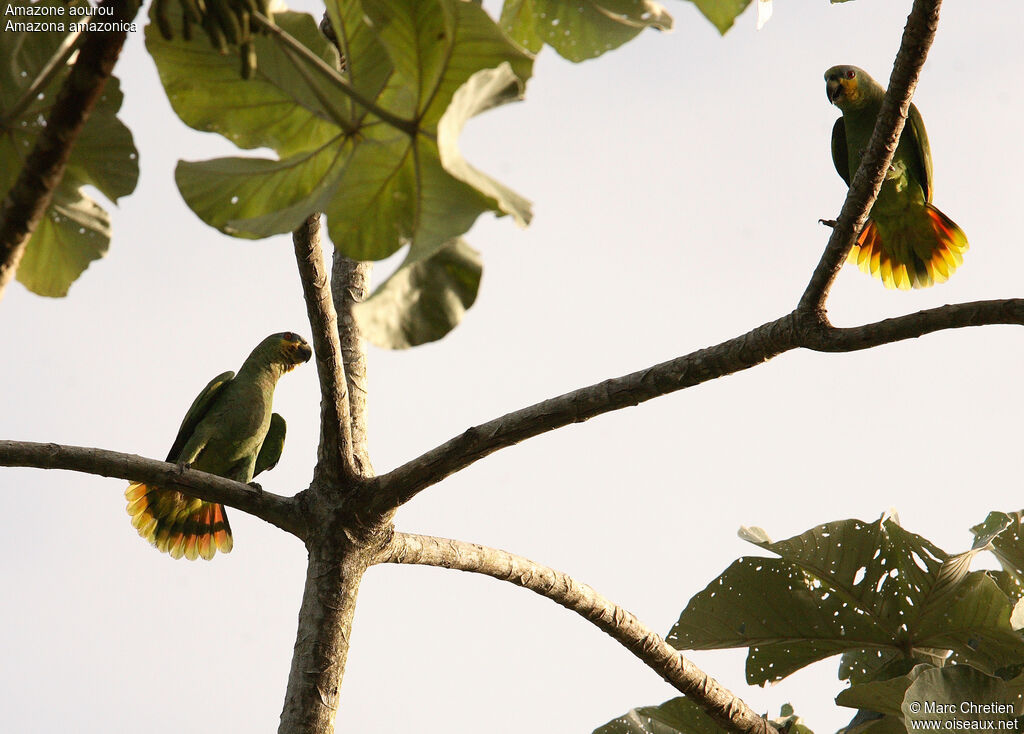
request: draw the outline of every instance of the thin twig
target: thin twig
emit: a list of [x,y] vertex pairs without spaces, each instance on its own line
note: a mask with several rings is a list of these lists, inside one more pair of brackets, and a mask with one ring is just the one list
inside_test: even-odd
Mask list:
[[936,32],[941,0],[915,0],[907,21],[881,110],[872,134],[824,252],[799,302],[798,312],[823,312],[828,292],[864,224],[877,196],[898,144],[919,75]]
[[301,538],[306,534],[299,516],[295,511],[293,499],[266,492],[223,477],[192,469],[183,470],[175,464],[109,450],[56,444],[0,440],[0,466],[12,466],[70,470],[177,489],[202,500],[221,503],[253,515]]
[[348,390],[338,328],[338,321],[320,241],[320,213],[310,216],[293,234],[294,249],[311,327],[321,394],[321,431],[316,474],[335,481],[341,478],[352,478],[355,474]]
[[776,734],[776,729],[741,700],[696,666],[628,611],[608,600],[588,585],[578,582],[566,574],[502,550],[455,540],[397,532],[381,562],[435,566],[487,575],[533,591],[584,617],[621,644],[678,690],[692,699],[714,720],[729,731],[753,734]]

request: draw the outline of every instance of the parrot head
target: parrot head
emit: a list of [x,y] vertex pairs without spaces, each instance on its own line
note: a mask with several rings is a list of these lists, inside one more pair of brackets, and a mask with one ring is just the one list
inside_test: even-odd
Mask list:
[[263,353],[268,362],[281,365],[284,372],[288,372],[299,364],[309,361],[313,353],[309,344],[300,336],[293,332],[283,332],[267,336],[254,351]]
[[858,67],[846,65],[832,66],[825,74],[827,96],[830,102],[843,110],[857,107],[862,103],[875,91],[881,91],[881,87],[865,72]]

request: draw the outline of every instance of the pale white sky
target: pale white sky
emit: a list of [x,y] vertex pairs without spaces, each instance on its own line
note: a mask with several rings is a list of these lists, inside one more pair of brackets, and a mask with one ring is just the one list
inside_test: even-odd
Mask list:
[[[816,219],[835,216],[846,190],[828,155],[835,110],[827,104],[822,73],[833,64],[853,63],[886,80],[910,2],[777,2],[773,20],[757,34],[751,10],[724,39],[685,2],[668,2],[677,30],[647,34],[598,60],[572,66],[545,48],[524,101],[470,122],[463,142],[469,160],[535,201],[535,224],[523,232],[507,220],[481,219],[467,239],[484,254],[485,274],[479,301],[453,335],[436,344],[401,353],[371,352],[371,456],[383,472],[475,424],[553,395],[723,341],[792,309],[829,235]],[[759,368],[528,441],[494,455],[421,495],[397,515],[400,530],[451,536],[505,548],[576,575],[665,634],[689,599],[741,555],[757,552],[735,536],[739,525],[759,525],[781,539],[828,520],[875,517],[895,506],[907,528],[954,552],[969,546],[968,528],[992,510],[1024,507],[1019,475],[1021,331],[1010,326],[948,332],[847,356],[791,352]],[[305,570],[305,552],[296,538],[232,511],[235,550],[211,563],[172,561],[138,539],[124,511],[123,482],[69,473],[0,469],[6,516],[0,536],[0,731],[260,732],[277,730]],[[65,300],[39,299],[13,284],[0,304],[2,437],[95,446],[162,458],[194,394],[215,374],[236,367],[264,335],[288,328],[310,336],[288,238],[256,242],[224,238],[191,215],[172,184],[174,161],[236,154],[222,139],[187,130],[171,112],[138,33],[117,68],[127,95],[123,113],[140,149],[142,176],[138,190],[115,211],[111,255],[90,267]],[[631,708],[672,698],[675,691],[594,627],[543,598],[489,579],[435,569],[387,566],[369,570],[362,587],[339,716],[339,732],[584,733]],[[1024,257],[1017,222],[1022,199],[1020,2],[994,0],[984,3],[948,2],[916,99],[932,139],[936,205],[965,229],[973,248],[951,282],[923,292],[890,292],[850,267],[842,271],[829,306],[836,323],[850,325],[951,302],[1020,296]],[[836,660],[821,663],[767,690],[743,683],[743,652],[694,653],[691,658],[761,712],[791,702],[816,732],[836,730],[853,712],[834,707]],[[307,365],[281,380],[275,406],[290,423],[283,460],[262,484],[286,495],[307,486],[316,449],[319,396],[314,368]]]

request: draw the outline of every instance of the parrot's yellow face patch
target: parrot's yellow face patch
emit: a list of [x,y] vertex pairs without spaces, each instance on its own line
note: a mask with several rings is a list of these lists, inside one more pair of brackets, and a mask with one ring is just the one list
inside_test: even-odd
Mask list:
[[827,96],[830,102],[842,109],[848,105],[857,103],[862,96],[859,83],[862,72],[854,66],[837,66],[829,69],[825,75]]
[[286,373],[290,371],[299,364],[309,361],[312,355],[312,350],[309,344],[300,336],[291,332],[286,332],[281,335],[280,348],[281,352],[284,357],[284,364]]

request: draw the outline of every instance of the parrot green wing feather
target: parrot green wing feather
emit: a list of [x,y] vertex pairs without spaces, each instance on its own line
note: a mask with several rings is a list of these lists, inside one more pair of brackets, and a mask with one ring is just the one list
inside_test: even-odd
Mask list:
[[911,103],[903,135],[910,133],[913,144],[910,148],[914,155],[914,159],[911,164],[914,173],[920,182],[927,202],[932,202],[932,161],[929,142],[922,117],[915,105]]
[[167,462],[177,462],[182,450],[202,419],[207,413],[222,390],[235,376],[234,371],[226,371],[213,379],[200,393],[192,403],[183,420],[173,444],[166,459]]
[[835,167],[838,173],[848,186],[850,185],[851,177],[849,169],[849,155],[847,145],[846,129],[844,120],[841,116],[835,122],[832,133],[831,144],[832,159]]
[[286,434],[286,422],[280,414],[272,413],[269,429],[257,455],[253,475],[254,477],[264,471],[272,469],[276,466],[282,453]]

